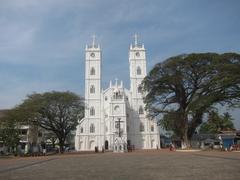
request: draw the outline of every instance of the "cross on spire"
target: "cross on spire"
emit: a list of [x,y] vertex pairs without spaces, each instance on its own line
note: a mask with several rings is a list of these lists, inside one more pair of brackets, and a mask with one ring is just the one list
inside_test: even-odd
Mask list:
[[135,32],[134,37],[134,45],[137,46],[138,42],[138,36]]
[[115,78],[115,84],[117,87],[118,83],[118,78]]
[[94,47],[95,46],[96,36],[94,33],[92,36],[93,41],[92,42],[92,46]]

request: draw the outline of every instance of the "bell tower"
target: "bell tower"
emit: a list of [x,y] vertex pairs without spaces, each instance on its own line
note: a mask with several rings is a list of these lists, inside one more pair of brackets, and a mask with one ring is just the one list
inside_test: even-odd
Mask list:
[[129,55],[130,77],[130,90],[132,98],[131,107],[132,111],[133,111],[131,119],[133,119],[133,123],[131,126],[131,132],[132,132],[138,136],[129,136],[133,144],[135,144],[136,148],[140,148],[143,149],[148,148],[147,143],[146,145],[147,139],[148,138],[144,135],[147,133],[149,124],[148,120],[146,118],[146,113],[144,110],[144,105],[142,92],[141,83],[144,78],[145,78],[146,74],[146,54],[145,50],[144,45],[138,42],[138,37],[135,33],[134,38],[134,44],[130,45]]
[[132,93],[132,97],[135,102],[134,103],[133,107],[137,108],[139,105],[143,105],[142,90],[140,86],[142,81],[146,75],[146,55],[144,45],[139,43],[138,41],[138,37],[135,33],[134,38],[134,44],[131,44],[130,46],[129,55],[130,75],[130,90]]
[[92,124],[94,131],[91,132],[92,134],[99,133],[100,129],[101,108],[100,109],[101,101],[101,52],[100,45],[96,44],[96,40],[95,35],[93,35],[92,44],[88,45],[86,45],[85,54],[85,102],[86,106],[85,111],[85,117],[88,121],[89,127],[85,128],[87,132],[88,131],[90,131],[90,127]]

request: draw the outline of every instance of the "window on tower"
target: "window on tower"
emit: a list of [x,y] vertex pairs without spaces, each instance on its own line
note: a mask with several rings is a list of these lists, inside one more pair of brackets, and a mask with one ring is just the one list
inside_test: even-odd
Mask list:
[[140,126],[140,132],[144,132],[144,125],[141,121]]
[[141,69],[138,65],[137,70],[137,75],[141,75],[142,71],[141,73]]
[[142,93],[142,88],[140,84],[138,87],[138,93]]
[[93,94],[95,93],[95,88],[93,84],[90,88],[90,93]]
[[94,107],[91,107],[90,110],[90,116],[94,116],[95,115],[95,111]]
[[151,132],[154,132],[154,125],[151,125]]
[[95,68],[93,66],[90,71],[90,75],[95,75]]
[[80,128],[80,133],[83,133],[83,127]]
[[144,114],[144,111],[142,106],[140,106],[139,109],[139,114]]
[[95,132],[95,128],[94,124],[91,124],[90,127],[90,133],[94,133]]

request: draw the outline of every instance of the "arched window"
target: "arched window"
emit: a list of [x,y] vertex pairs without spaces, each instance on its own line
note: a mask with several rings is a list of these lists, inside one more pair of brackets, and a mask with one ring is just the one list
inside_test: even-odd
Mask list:
[[140,132],[144,132],[144,125],[141,121],[140,126]]
[[138,93],[142,93],[142,88],[140,84],[138,87]]
[[154,132],[154,125],[151,125],[151,132]]
[[80,128],[80,133],[83,133],[83,127]]
[[91,85],[90,89],[90,93],[93,94],[95,93],[95,89],[94,85]]
[[90,127],[90,133],[94,133],[95,132],[95,128],[94,124],[91,124]]
[[119,111],[120,109],[121,108],[117,105],[114,107],[114,111]]
[[139,114],[144,114],[144,111],[142,106],[140,106],[139,109]]
[[90,71],[90,75],[95,75],[95,70],[93,66]]
[[95,111],[94,107],[91,107],[90,110],[90,116],[94,116],[95,115]]
[[141,75],[141,69],[138,65],[137,70],[137,75]]

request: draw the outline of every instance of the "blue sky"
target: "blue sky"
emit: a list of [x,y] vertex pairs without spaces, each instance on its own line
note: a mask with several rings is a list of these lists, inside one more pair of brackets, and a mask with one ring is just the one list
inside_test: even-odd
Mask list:
[[[84,49],[86,44],[90,43],[92,34],[96,34],[97,40],[101,45],[103,53],[103,86],[106,87],[109,80],[117,77],[123,80],[126,86],[129,87],[128,48],[133,39],[133,34],[137,33],[140,37],[140,41],[144,43],[147,50],[147,61],[149,71],[154,64],[164,60],[168,57],[184,53],[199,52],[240,52],[240,1],[235,0],[130,0],[27,0],[0,0],[0,99],[0,108],[10,108],[21,102],[27,94],[34,92],[41,92],[53,90],[68,90],[84,95]],[[239,113],[235,111],[233,116],[237,117]],[[240,127],[240,123],[236,124]]]

